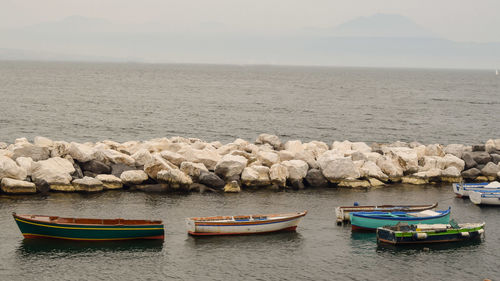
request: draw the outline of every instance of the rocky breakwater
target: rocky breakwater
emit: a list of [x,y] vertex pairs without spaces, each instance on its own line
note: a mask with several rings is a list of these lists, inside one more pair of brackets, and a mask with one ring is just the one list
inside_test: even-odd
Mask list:
[[239,192],[248,188],[267,188],[275,190],[290,188],[297,189],[322,186],[353,188],[366,188],[400,182],[411,184],[425,184],[441,182],[480,181],[492,181],[500,178],[500,139],[489,140],[484,144],[471,145],[455,144],[446,145],[397,142],[389,144],[337,141],[330,144],[319,141],[303,143],[299,140],[293,140],[282,143],[278,136],[262,134],[252,143],[241,139],[225,144],[218,142],[205,142],[199,139],[178,137],[119,143],[107,140],[95,143],[85,143],[54,141],[44,137],[36,137],[32,143],[24,138],[17,139],[13,144],[0,143],[0,180],[2,193],[27,194],[45,192],[100,192],[111,189],[124,189],[159,192],[174,191],[214,191]]

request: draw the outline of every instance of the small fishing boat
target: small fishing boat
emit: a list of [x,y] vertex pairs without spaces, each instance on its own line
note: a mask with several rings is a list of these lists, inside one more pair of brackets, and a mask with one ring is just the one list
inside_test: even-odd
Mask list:
[[67,218],[55,216],[33,215],[18,215],[13,212],[13,216],[21,232],[25,238],[51,238],[71,240],[103,241],[114,240],[147,239],[164,239],[164,228],[162,221],[142,220],[110,219],[74,218]]
[[500,191],[489,191],[491,192],[484,191],[480,192],[474,191],[469,193],[469,197],[472,203],[473,203],[477,205],[481,204],[486,205],[500,205]]
[[470,192],[477,191],[477,192],[490,191],[500,191],[500,183],[496,181],[492,181],[494,182],[471,183],[456,183],[452,184],[452,187],[454,192],[457,196],[458,197],[469,197]]
[[340,206],[335,208],[337,224],[341,224],[341,223],[350,221],[350,212],[373,212],[377,211],[382,212],[392,212],[396,211],[411,212],[415,212],[433,209],[437,207],[438,203],[433,204],[423,205],[403,205],[405,204],[397,205],[378,205],[360,206],[356,205],[352,206]]
[[377,227],[377,243],[384,243],[396,245],[421,244],[434,243],[462,242],[466,241],[479,240],[484,237],[484,229],[485,223],[471,223],[457,224],[453,221],[449,224],[415,224],[417,225],[400,224],[393,226]]
[[398,212],[400,211],[392,212],[354,212],[350,214],[351,223],[353,231],[375,231],[378,227],[395,225],[399,223],[408,223],[409,225],[416,224],[432,224],[441,223],[448,224],[450,219],[451,206],[448,210],[436,211],[428,210],[417,212]]
[[254,215],[232,216],[201,217],[187,218],[186,223],[188,233],[192,235],[226,235],[249,234],[265,233],[283,231],[295,231],[299,221],[307,214],[307,210],[303,212],[280,214]]

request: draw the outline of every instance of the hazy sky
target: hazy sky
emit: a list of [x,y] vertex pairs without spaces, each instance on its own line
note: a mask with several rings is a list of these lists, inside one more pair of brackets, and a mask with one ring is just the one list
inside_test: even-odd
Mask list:
[[476,0],[472,1],[440,0],[318,0],[311,1],[279,0],[181,0],[177,1],[165,0],[42,0],[0,0],[0,28],[13,28],[51,21],[57,21],[69,16],[76,15],[106,19],[114,23],[133,24],[157,23],[169,30],[197,29],[206,24],[218,24],[232,31],[259,33],[292,33],[305,28],[314,27],[332,27],[354,18],[380,13],[399,14],[407,17],[441,37],[458,41],[475,41],[479,42],[500,41],[500,0]]

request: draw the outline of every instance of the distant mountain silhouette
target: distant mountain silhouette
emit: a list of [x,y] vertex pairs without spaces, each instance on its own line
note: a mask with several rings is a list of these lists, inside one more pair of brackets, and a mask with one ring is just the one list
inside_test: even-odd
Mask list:
[[473,43],[457,42],[440,38],[407,18],[399,15],[377,14],[372,16],[357,18],[332,28],[318,28],[299,31],[291,35],[258,35],[232,31],[227,25],[219,23],[204,23],[204,27],[184,30],[172,29],[168,26],[152,23],[137,25],[128,25],[116,24],[103,19],[74,16],[55,22],[43,23],[22,28],[6,30],[0,30],[0,59],[16,60],[50,60],[119,61],[199,63],[227,63],[327,65],[356,66],[482,68],[497,68],[500,64],[500,42],[484,43]]
[[398,37],[409,38],[407,37],[416,38],[436,38],[437,36],[431,32],[420,26],[408,18],[400,15],[390,14],[375,14],[368,17],[361,17],[341,24],[332,29],[331,35],[341,37]]

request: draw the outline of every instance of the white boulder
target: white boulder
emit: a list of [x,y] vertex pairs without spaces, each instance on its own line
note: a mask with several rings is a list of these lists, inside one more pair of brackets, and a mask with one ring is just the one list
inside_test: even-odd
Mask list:
[[8,178],[5,178],[1,179],[0,187],[2,191],[2,192],[10,194],[32,194],[37,192],[35,184],[31,182],[24,181]]
[[121,172],[120,178],[123,184],[140,184],[148,179],[148,175],[144,171],[140,170],[129,170],[122,173]]
[[283,161],[281,164],[287,168],[289,176],[288,178],[292,180],[299,181],[306,177],[309,167],[307,163],[305,161],[301,160],[289,160],[287,161]]
[[215,167],[215,173],[225,179],[232,179],[235,177],[239,177],[243,170],[247,165],[248,160],[244,156],[232,155],[228,154],[223,157],[217,164]]
[[243,171],[241,176],[241,180],[244,185],[249,186],[267,186],[271,184],[271,181],[269,173],[270,170],[269,167],[263,166],[253,166],[249,167],[246,167]]

